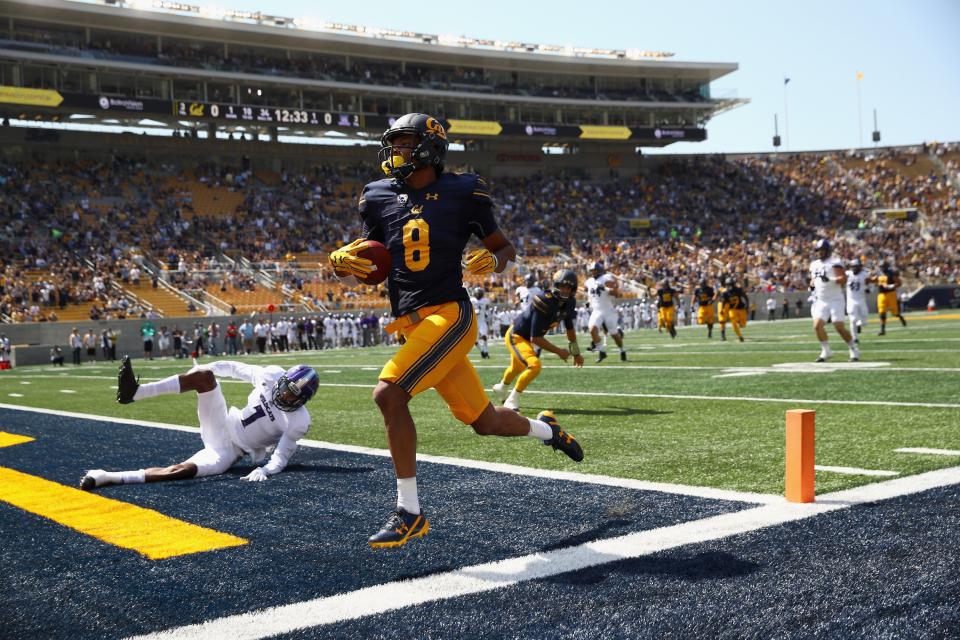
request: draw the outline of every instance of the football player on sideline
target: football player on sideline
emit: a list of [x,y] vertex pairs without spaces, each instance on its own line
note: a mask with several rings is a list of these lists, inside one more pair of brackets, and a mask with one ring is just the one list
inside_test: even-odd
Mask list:
[[599,333],[601,327],[605,334],[613,335],[615,342],[620,350],[620,361],[626,361],[627,357],[623,343],[623,335],[619,323],[618,314],[614,303],[619,293],[617,281],[613,274],[604,273],[604,265],[600,261],[592,263],[590,271],[591,276],[586,280],[585,286],[591,311],[588,323],[592,341],[591,350],[597,349],[598,353],[597,363],[601,362],[607,357],[606,346],[601,340]]
[[858,337],[867,321],[869,313],[866,298],[866,288],[869,283],[876,282],[876,277],[870,275],[863,269],[861,261],[857,258],[849,262],[850,269],[846,271],[846,310],[851,322],[851,331],[854,336],[854,344],[859,344]]
[[897,290],[902,285],[902,281],[897,270],[887,263],[882,263],[881,268],[881,275],[877,278],[878,288],[878,311],[881,324],[881,329],[879,333],[881,336],[886,334],[886,321],[888,312],[897,317],[903,326],[907,325],[906,321],[900,311]]
[[[268,447],[275,447],[269,461],[241,479],[249,481],[263,481],[283,470],[310,427],[310,416],[304,406],[316,393],[320,379],[314,369],[305,365],[297,365],[286,371],[276,366],[263,367],[230,361],[221,361],[195,366],[187,373],[172,376],[156,382],[139,384],[128,356],[124,356],[118,374],[117,402],[125,404],[160,395],[196,391],[201,440],[205,447],[183,462],[165,467],[152,467],[138,470],[111,472],[100,469],[90,470],[81,478],[80,489],[89,490],[107,485],[181,480],[222,474],[246,454],[256,466],[265,459]],[[254,385],[244,409],[228,408],[216,376],[242,380]]]
[[478,340],[476,344],[480,350],[482,359],[489,359],[488,344],[488,334],[489,330],[488,321],[489,306],[490,302],[486,297],[483,287],[474,287],[471,301],[478,325]]
[[[511,363],[504,372],[501,381],[493,386],[493,390],[502,396],[513,380],[517,379],[516,385],[502,405],[517,412],[520,408],[520,396],[541,371],[541,362],[534,349],[535,345],[558,356],[565,361],[574,355],[574,366],[582,368],[584,361],[578,346],[574,324],[576,306],[577,276],[571,269],[560,269],[554,275],[553,291],[541,294],[534,298],[508,330],[504,339],[511,356]],[[549,330],[557,326],[561,321],[564,323],[569,349],[558,347],[544,337]]]
[[[393,257],[387,286],[395,320],[387,326],[387,332],[400,334],[403,344],[381,371],[372,398],[382,413],[397,480],[397,505],[380,530],[367,540],[371,548],[397,547],[430,531],[428,522],[420,507],[416,476],[416,430],[408,403],[426,389],[435,388],[458,420],[471,426],[478,435],[527,436],[561,451],[578,462],[583,458],[582,448],[572,436],[561,429],[552,413],[544,411],[533,421],[507,408],[492,406],[468,355],[477,339],[477,321],[463,283],[463,267],[476,276],[512,270],[517,252],[494,220],[491,196],[484,181],[477,175],[442,172],[447,145],[446,132],[438,120],[426,114],[413,113],[401,117],[381,136],[380,163],[388,178],[365,185],[359,201],[363,238],[383,242]],[[330,262],[340,271],[356,276],[371,268],[370,261],[357,256],[356,242],[330,253]],[[471,235],[476,235],[485,247],[471,251],[464,260],[463,252]]]
[[815,362],[824,362],[832,356],[825,327],[827,321],[831,322],[838,333],[847,344],[849,351],[849,360],[855,362],[859,360],[859,351],[845,325],[844,319],[845,311],[844,288],[846,281],[846,274],[841,259],[831,256],[832,248],[828,240],[822,238],[814,245],[819,257],[810,264],[810,288],[815,295],[811,310],[816,335],[821,345],[821,352]]

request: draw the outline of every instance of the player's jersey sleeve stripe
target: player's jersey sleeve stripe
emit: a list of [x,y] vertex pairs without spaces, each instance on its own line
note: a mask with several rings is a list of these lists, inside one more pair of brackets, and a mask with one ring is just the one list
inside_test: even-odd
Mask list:
[[451,326],[429,350],[420,357],[396,383],[408,393],[412,393],[412,391],[423,377],[439,363],[467,334],[475,318],[471,304],[467,301],[458,301],[458,316],[456,320]]

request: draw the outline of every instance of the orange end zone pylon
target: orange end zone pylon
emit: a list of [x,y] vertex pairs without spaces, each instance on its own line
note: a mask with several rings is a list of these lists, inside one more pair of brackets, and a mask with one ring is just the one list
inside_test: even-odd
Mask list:
[[810,503],[815,501],[814,467],[815,447],[815,410],[787,410],[786,415],[786,451],[785,496],[789,502]]

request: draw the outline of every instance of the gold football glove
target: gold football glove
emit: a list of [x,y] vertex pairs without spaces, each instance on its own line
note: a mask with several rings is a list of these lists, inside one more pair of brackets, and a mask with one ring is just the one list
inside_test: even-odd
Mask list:
[[476,275],[486,275],[494,272],[498,265],[498,261],[495,255],[485,248],[472,250],[465,258],[464,266],[469,273]]
[[328,258],[330,263],[336,271],[359,277],[365,277],[377,269],[371,260],[357,256],[356,254],[363,249],[366,240],[362,239],[358,239],[345,246],[330,253]]

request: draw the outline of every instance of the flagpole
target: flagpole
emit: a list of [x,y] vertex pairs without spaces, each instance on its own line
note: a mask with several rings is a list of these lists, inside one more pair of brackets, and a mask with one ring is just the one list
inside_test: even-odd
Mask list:
[[784,140],[785,138],[785,151],[789,151],[790,147],[789,138],[789,127],[788,104],[787,86],[789,82],[789,78],[784,77],[784,109],[785,131]]

